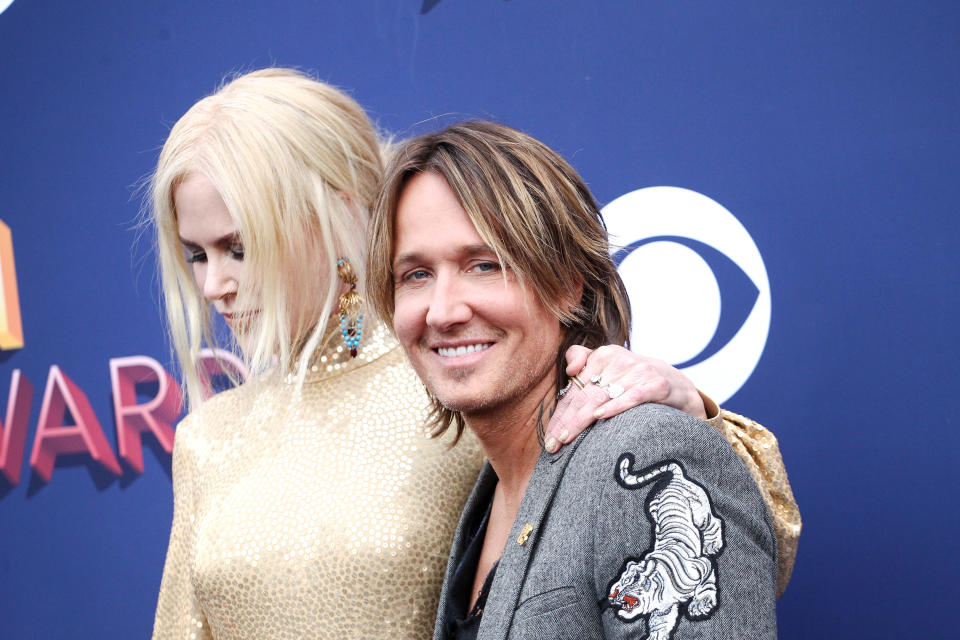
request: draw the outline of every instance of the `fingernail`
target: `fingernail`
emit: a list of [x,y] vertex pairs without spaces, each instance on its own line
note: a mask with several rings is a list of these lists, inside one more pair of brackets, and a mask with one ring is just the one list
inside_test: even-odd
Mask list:
[[595,419],[599,419],[603,418],[604,414],[603,410],[602,409],[598,409],[594,411],[593,415]]
[[547,438],[545,444],[545,448],[548,453],[555,453],[559,448],[559,442],[553,437],[551,436]]
[[570,434],[568,430],[565,430],[560,433],[559,438],[560,442],[566,443],[569,439]]

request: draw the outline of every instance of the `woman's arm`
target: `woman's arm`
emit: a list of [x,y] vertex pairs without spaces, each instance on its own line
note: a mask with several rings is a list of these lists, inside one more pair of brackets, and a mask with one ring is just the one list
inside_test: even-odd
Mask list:
[[211,631],[193,589],[191,578],[196,531],[194,495],[194,487],[197,470],[196,460],[191,453],[187,435],[193,425],[189,415],[180,424],[177,429],[172,460],[174,507],[173,521],[156,611],[152,639],[157,640],[192,638],[200,640],[212,640]]
[[707,421],[724,436],[744,463],[759,488],[770,513],[777,539],[778,563],[777,596],[781,596],[790,580],[797,551],[798,541],[802,526],[801,516],[792,491],[776,438],[773,433],[758,423],[744,416],[721,409],[717,419]]

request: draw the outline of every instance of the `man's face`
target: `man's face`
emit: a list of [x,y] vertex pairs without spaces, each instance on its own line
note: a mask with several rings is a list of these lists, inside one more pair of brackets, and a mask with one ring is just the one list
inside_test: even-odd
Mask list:
[[537,402],[553,390],[556,358],[564,334],[558,320],[509,270],[504,270],[491,248],[486,245],[444,179],[434,172],[415,175],[405,186],[397,207],[393,265],[395,281],[394,329],[411,362],[431,393],[446,407],[465,414],[493,411],[534,395]]

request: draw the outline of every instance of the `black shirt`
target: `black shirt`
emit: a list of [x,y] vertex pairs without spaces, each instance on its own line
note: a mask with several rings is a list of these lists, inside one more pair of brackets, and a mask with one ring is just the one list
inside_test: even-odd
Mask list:
[[476,640],[485,606],[497,567],[496,562],[486,577],[474,606],[468,611],[473,585],[484,540],[492,504],[492,500],[481,517],[467,523],[468,543],[465,552],[452,577],[450,595],[443,622],[446,636],[454,640]]

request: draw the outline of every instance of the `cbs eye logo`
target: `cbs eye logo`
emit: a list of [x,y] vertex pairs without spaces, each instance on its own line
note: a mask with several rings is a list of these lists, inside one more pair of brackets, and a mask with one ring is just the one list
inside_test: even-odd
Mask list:
[[602,211],[614,250],[613,257],[630,296],[632,311],[631,346],[636,352],[660,358],[679,368],[719,404],[725,402],[746,382],[762,355],[768,333],[771,314],[770,286],[760,252],[742,224],[720,204],[697,192],[675,187],[651,187],[630,192],[609,203]]
[[24,346],[15,270],[12,239],[12,235],[8,226],[0,220],[0,350],[20,349]]

